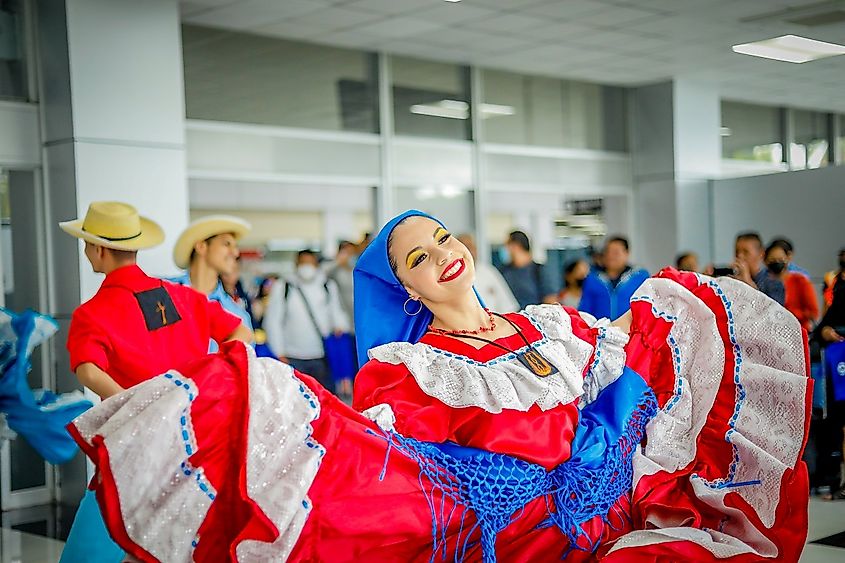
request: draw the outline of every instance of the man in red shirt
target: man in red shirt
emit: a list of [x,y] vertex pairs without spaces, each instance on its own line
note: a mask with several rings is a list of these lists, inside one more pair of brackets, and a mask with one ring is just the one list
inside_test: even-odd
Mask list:
[[[231,340],[251,341],[251,334],[238,317],[224,311],[220,304],[189,288],[148,276],[136,264],[137,251],[159,245],[164,239],[163,231],[156,223],[140,216],[133,206],[117,202],[93,202],[84,219],[59,223],[62,230],[85,241],[85,253],[94,271],[107,275],[96,295],[79,307],[72,316],[68,339],[71,367],[82,384],[104,399],[132,386],[207,354],[209,339],[221,342]],[[90,490],[83,499],[62,556],[62,562],[85,561],[122,561],[122,551],[110,540],[93,496]],[[146,448],[152,444],[138,444]]]

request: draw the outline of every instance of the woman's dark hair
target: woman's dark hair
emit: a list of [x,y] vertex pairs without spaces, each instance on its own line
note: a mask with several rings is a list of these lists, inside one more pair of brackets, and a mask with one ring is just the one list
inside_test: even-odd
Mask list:
[[794,246],[792,242],[788,239],[784,237],[777,237],[772,240],[769,246],[770,248],[777,243],[777,245],[783,249],[788,254],[794,253]]
[[773,249],[779,248],[784,251],[784,253],[788,255],[791,251],[791,246],[788,242],[781,239],[776,239],[769,244],[765,252],[766,258]]
[[389,234],[387,240],[387,251],[388,261],[391,269],[398,281],[398,266],[395,258],[391,254],[391,252],[395,230],[408,219],[417,215],[411,215],[407,217],[396,223],[393,228]]
[[564,271],[564,277],[565,277],[573,273],[575,269],[579,263],[583,263],[587,264],[586,260],[582,258],[579,258],[572,261],[565,266]]

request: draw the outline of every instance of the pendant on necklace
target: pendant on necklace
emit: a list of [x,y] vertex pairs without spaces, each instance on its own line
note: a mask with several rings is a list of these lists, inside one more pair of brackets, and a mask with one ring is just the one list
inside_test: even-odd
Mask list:
[[539,377],[546,377],[559,372],[552,364],[541,355],[539,351],[532,347],[530,347],[524,352],[516,354],[517,359],[534,374]]

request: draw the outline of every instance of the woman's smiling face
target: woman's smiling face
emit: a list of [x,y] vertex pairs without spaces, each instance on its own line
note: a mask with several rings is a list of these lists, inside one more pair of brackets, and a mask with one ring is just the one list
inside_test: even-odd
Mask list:
[[408,218],[395,227],[390,239],[388,250],[391,262],[398,277],[412,297],[435,303],[449,301],[471,290],[475,275],[473,259],[468,249],[437,222],[426,217],[413,216]]

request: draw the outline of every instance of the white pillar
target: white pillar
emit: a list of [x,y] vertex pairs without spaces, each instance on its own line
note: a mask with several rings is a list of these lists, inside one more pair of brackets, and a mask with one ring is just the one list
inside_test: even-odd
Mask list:
[[[53,339],[57,365],[57,389],[62,392],[79,386],[70,371],[65,346],[70,315],[77,306],[96,292],[103,277],[93,274],[79,242],[60,231],[57,222],[82,216],[92,200],[121,200],[129,203],[162,225],[167,236],[164,246],[140,253],[140,263],[151,275],[175,272],[171,257],[172,244],[189,219],[184,142],[184,102],[179,10],[178,0],[36,0],[42,146],[45,168],[47,220],[47,250],[50,278],[50,313],[60,321],[60,333]],[[61,467],[64,501],[73,503],[85,484],[84,470],[74,463]]]
[[717,176],[720,163],[720,100],[716,85],[685,80],[676,80],[637,88],[633,92],[631,105],[632,123],[632,154],[635,190],[634,213],[637,235],[632,242],[639,262],[652,271],[672,263],[678,251],[695,251],[703,264],[710,261],[711,224],[708,179]]

